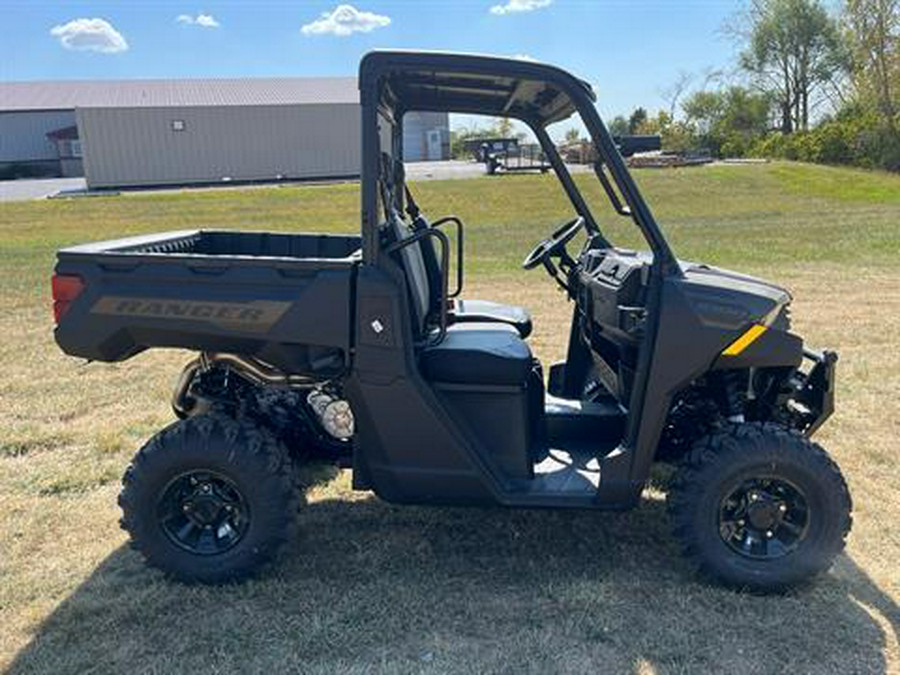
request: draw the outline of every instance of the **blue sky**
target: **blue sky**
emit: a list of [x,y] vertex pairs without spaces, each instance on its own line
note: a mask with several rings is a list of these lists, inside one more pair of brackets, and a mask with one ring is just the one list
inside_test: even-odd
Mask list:
[[561,65],[593,83],[598,92],[600,112],[607,115],[629,112],[637,104],[653,109],[665,106],[661,93],[683,70],[697,75],[698,84],[705,70],[727,68],[733,61],[733,46],[719,34],[722,23],[739,9],[737,1],[611,0],[501,0],[420,1],[355,0],[335,14],[341,2],[249,0],[225,2],[206,0],[96,2],[35,0],[16,2],[0,0],[1,80],[266,76],[354,75],[360,55],[372,48],[425,48],[524,56]]

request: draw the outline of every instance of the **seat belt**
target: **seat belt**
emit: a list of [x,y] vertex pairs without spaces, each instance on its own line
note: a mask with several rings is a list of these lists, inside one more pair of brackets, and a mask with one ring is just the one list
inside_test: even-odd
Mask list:
[[410,216],[412,223],[419,217],[421,212],[408,186],[404,179],[404,190],[406,201],[406,213]]

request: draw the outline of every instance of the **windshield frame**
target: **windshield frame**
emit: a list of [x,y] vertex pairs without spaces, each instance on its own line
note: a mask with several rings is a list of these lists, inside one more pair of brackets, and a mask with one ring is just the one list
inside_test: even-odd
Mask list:
[[[441,112],[497,115],[495,110],[484,110],[457,100],[451,105],[436,95],[433,101],[422,99],[407,103],[399,99],[388,84],[388,77],[403,79],[404,73],[430,68],[444,72],[522,78],[542,82],[559,89],[568,97],[572,110],[564,117],[545,119],[516,109],[503,116],[521,121],[533,131],[577,214],[584,217],[589,231],[600,238],[600,246],[610,246],[561,157],[547,130],[547,126],[578,113],[597,153],[594,171],[616,213],[630,217],[643,235],[653,255],[655,270],[664,275],[681,275],[681,269],[649,207],[643,198],[614,141],[595,107],[595,97],[590,85],[559,68],[531,61],[444,53],[377,51],[366,55],[361,62],[359,79],[363,132],[362,183],[362,226],[364,259],[375,262],[379,256],[378,231],[380,216],[377,206],[380,164],[378,118],[387,114],[402,134],[402,118],[407,111]],[[603,169],[608,170],[611,181],[604,180]]]

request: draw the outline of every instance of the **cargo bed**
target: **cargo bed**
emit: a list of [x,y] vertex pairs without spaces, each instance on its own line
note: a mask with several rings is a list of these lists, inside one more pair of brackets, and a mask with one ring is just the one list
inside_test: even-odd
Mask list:
[[67,354],[103,361],[121,361],[151,346],[252,355],[288,373],[327,375],[345,369],[350,347],[353,284],[360,255],[361,237],[354,235],[294,234],[193,229],[76,246],[58,251],[54,282],[59,320],[54,337]]

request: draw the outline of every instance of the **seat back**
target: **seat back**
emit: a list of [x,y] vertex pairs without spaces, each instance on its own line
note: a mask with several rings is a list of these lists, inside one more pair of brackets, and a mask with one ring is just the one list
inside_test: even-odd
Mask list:
[[[405,275],[413,312],[414,323],[420,336],[425,331],[432,306],[432,293],[429,281],[429,275],[423,255],[421,242],[402,247],[397,253],[400,263]],[[393,211],[387,227],[390,243],[400,242],[414,235],[414,231],[403,221],[398,212]]]
[[[429,287],[429,308],[432,312],[440,310],[442,280],[443,275],[436,249],[433,241],[429,236],[421,240],[418,245],[427,275]],[[428,221],[421,215],[417,215],[413,220],[411,228],[416,233],[430,229]]]

